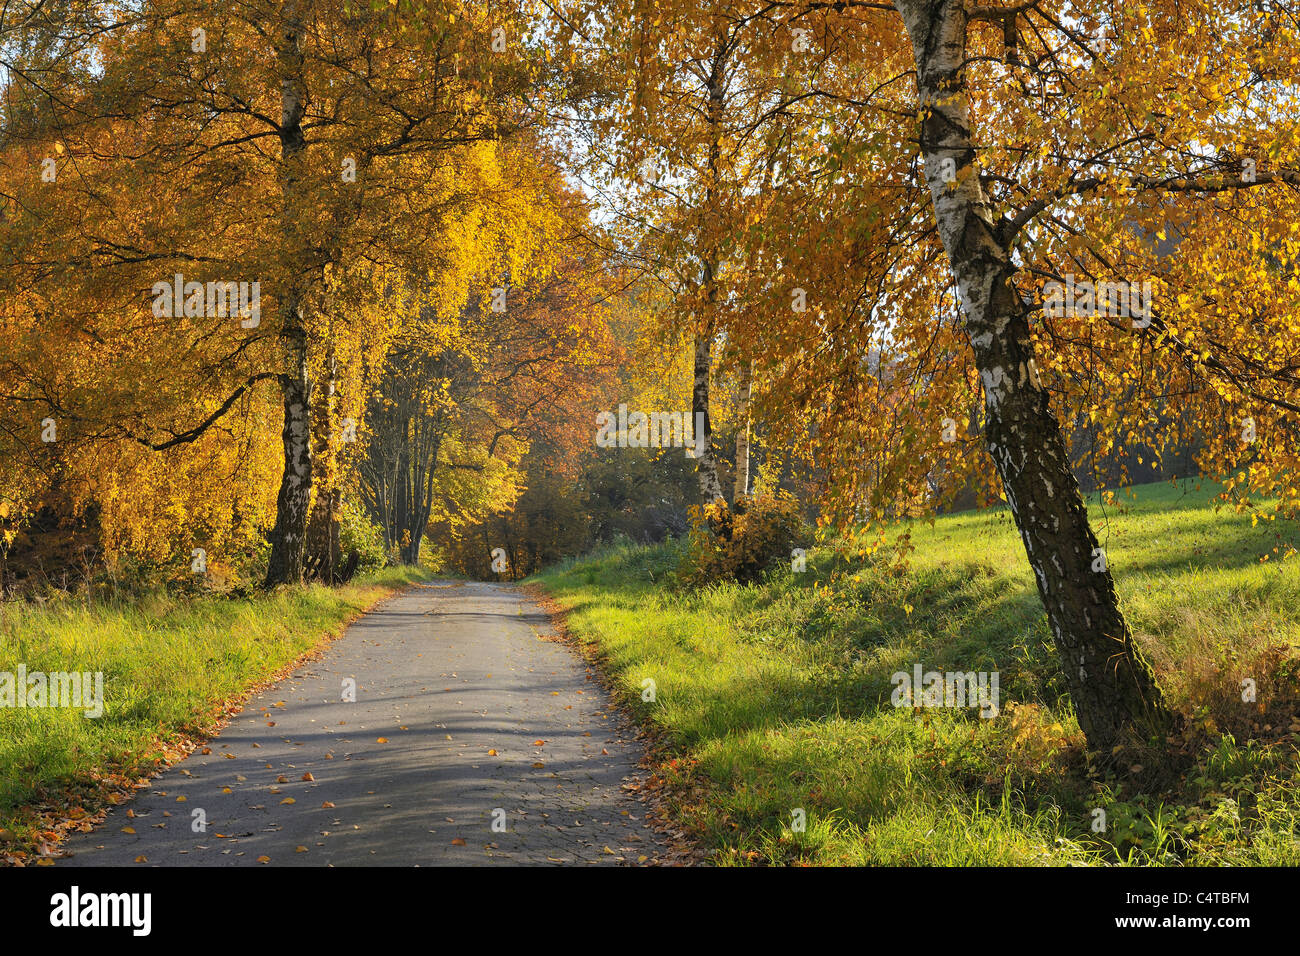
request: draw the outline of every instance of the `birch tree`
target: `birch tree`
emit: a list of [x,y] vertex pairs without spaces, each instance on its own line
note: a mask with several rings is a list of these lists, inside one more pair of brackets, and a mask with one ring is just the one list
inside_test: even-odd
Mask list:
[[[1284,68],[1296,49],[1279,17],[1263,24],[1246,8],[1153,6],[1121,13],[1097,5],[1026,2],[984,8],[962,0],[895,0],[912,48],[918,116],[917,139],[938,233],[959,289],[962,324],[983,389],[983,436],[1036,578],[1078,719],[1091,748],[1106,754],[1134,739],[1162,738],[1176,723],[1120,608],[1111,569],[1086,512],[1036,345],[1054,318],[1103,326],[1107,334],[1144,340],[1174,366],[1190,362],[1212,390],[1253,396],[1262,404],[1288,401],[1276,389],[1295,387],[1288,371],[1293,345],[1247,344],[1233,326],[1211,315],[1185,319],[1190,303],[1218,282],[1216,260],[1261,221],[1246,192],[1294,186],[1295,127],[1268,106],[1255,109],[1266,88],[1294,100],[1295,80]],[[1170,302],[1116,314],[1103,308],[1057,315],[1050,307],[1037,330],[1034,274],[1061,277],[1061,261],[1155,266],[1149,234],[1162,233],[1161,215],[1189,236],[1198,230],[1186,209],[1154,209],[1149,203],[1167,195],[1219,205],[1224,223],[1203,235],[1214,244]],[[1187,324],[1213,331],[1209,341],[1235,339],[1236,347],[1188,350]],[[1271,159],[1269,173],[1242,176],[1241,142]],[[1263,327],[1295,321],[1293,296],[1260,317]],[[1277,250],[1287,264],[1273,282],[1282,286],[1295,258],[1293,242]],[[1274,46],[1260,47],[1260,25],[1271,25]],[[1255,362],[1240,362],[1242,347],[1255,353]]]

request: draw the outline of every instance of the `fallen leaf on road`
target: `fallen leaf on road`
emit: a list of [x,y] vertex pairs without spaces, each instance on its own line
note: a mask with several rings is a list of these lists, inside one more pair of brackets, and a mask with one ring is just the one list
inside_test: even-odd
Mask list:
[[271,862],[269,856],[264,855],[257,858],[257,862],[264,864]]
[[388,739],[384,737],[377,738],[377,743],[384,744],[388,742]]
[[329,801],[322,802],[322,808],[334,808],[335,804]]
[[223,794],[228,794],[232,793],[232,789],[229,787],[223,787],[223,791],[222,789]]
[[287,777],[283,775],[279,775],[276,780],[276,783],[280,784],[287,783],[288,781]]
[[533,768],[538,769],[544,768],[545,764],[542,762],[536,762],[533,764]]
[[146,856],[141,855],[136,857],[134,862],[139,863],[148,863]]
[[303,781],[314,782],[314,776],[309,772],[305,772],[300,779]]
[[465,846],[466,842],[463,838],[455,838],[451,841],[452,845],[459,846]]
[[544,746],[544,741],[539,739],[533,742],[533,746],[538,747]]
[[121,832],[131,834],[136,834],[135,828],[128,826],[122,828]]
[[291,797],[287,797],[281,801],[280,800],[281,805],[292,804],[296,803],[296,799]]
[[295,849],[295,853],[303,853],[308,852],[307,846],[298,845]]
[[489,757],[490,756],[497,756],[498,754],[497,750],[491,748],[488,752]]

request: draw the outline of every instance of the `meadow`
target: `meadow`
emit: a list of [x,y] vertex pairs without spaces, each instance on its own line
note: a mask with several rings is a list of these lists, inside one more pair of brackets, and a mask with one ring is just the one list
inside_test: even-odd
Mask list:
[[[687,590],[675,584],[681,546],[621,546],[551,568],[532,579],[564,610],[568,633],[602,664],[624,706],[654,732],[656,770],[651,782],[677,823],[695,833],[716,863],[948,865],[1295,865],[1300,862],[1300,566],[1294,558],[1295,526],[1215,506],[1213,485],[1149,485],[1089,503],[1092,518],[1120,589],[1123,608],[1172,705],[1187,718],[1175,771],[1133,765],[1108,768],[1089,763],[1059,675],[1059,665],[1023,547],[1005,508],[953,514],[897,527],[890,545],[875,551],[852,540],[825,540],[809,550],[804,574],[781,568],[756,585]],[[941,671],[997,671],[1001,710],[990,720],[976,709],[894,707],[892,676],[918,665]]]

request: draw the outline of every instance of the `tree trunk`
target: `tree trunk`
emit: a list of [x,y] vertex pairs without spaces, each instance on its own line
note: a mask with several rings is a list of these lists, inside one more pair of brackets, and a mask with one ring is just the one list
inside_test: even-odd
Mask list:
[[[713,450],[710,411],[710,379],[712,360],[712,346],[718,291],[716,281],[719,259],[716,239],[705,239],[700,251],[703,264],[701,280],[706,312],[695,338],[694,374],[692,414],[697,462],[697,472],[702,500],[706,504],[725,499],[718,473],[717,460]],[[709,77],[707,118],[711,131],[707,163],[708,175],[705,191],[704,213],[708,216],[715,207],[721,148],[721,129],[725,95],[723,77],[728,54],[725,34],[718,37]]]
[[705,504],[724,498],[718,473],[717,462],[712,445],[711,422],[709,413],[712,328],[711,324],[695,338],[694,377],[692,415],[700,492]]
[[312,420],[313,434],[313,486],[316,490],[308,532],[308,557],[319,578],[326,583],[334,583],[340,555],[340,528],[341,490],[338,485],[338,440],[336,416],[336,401],[337,363],[332,340],[333,326],[327,332],[331,341],[325,359],[322,377],[314,391]]
[[[1065,440],[1038,378],[1026,310],[1012,281],[1018,271],[981,185],[971,131],[964,70],[968,21],[966,0],[895,0],[913,44],[922,117],[920,141],[938,229],[958,282],[966,332],[984,385],[987,444],[1035,575],[1077,716],[1091,749],[1105,754],[1133,737],[1163,737],[1172,720],[1150,667],[1134,643],[1069,462]],[[945,183],[944,165],[957,181]]]
[[[282,325],[278,335],[284,348],[285,371],[278,376],[283,392],[284,420],[282,434],[285,462],[278,496],[276,522],[270,537],[272,546],[265,586],[301,581],[302,563],[311,496],[310,400],[311,385],[308,367],[308,336],[304,320],[301,275],[292,271],[285,277],[279,304]],[[277,45],[277,59],[281,78],[282,116],[279,132],[282,153],[283,183],[282,236],[286,244],[288,268],[294,270],[296,257],[291,251],[298,242],[292,221],[296,203],[296,160],[306,146],[301,122],[305,113],[306,91],[303,76],[303,56],[300,48],[303,26],[295,3],[286,3],[284,28]]]
[[752,363],[744,361],[741,366],[741,376],[739,386],[738,431],[737,429],[734,493],[733,498],[737,500],[749,494],[750,448],[750,433],[751,427],[750,412],[752,389]]
[[411,519],[411,512],[414,506],[410,492],[410,447],[408,442],[410,425],[409,420],[402,423],[402,445],[398,457],[398,466],[395,476],[394,510],[392,519],[395,539],[399,545],[399,557],[403,564],[412,564],[410,557],[410,549],[412,544],[410,531]]
[[284,417],[282,436],[285,464],[277,501],[276,523],[270,537],[272,545],[266,581],[268,587],[283,583],[297,583],[301,581],[305,534],[308,522],[311,495],[312,461],[310,438],[310,408],[311,386],[307,360],[306,336],[303,332],[290,347],[293,372],[279,375],[283,395]]

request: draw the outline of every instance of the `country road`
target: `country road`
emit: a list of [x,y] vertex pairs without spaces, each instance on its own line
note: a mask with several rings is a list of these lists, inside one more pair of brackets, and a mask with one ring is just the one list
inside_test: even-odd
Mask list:
[[[541,638],[551,632],[546,615],[516,588],[484,583],[419,585],[391,598],[352,624],[323,654],[251,700],[218,736],[155,779],[136,799],[113,809],[99,828],[70,838],[58,866],[269,866],[653,864],[671,852],[669,842],[646,824],[646,806],[622,786],[635,769],[641,750],[580,658],[563,644]],[[349,679],[355,680],[355,703],[345,700]]]

